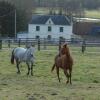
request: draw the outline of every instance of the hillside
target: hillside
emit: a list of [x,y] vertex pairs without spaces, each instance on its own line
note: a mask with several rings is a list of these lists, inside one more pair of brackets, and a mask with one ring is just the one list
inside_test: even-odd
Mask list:
[[87,17],[96,18],[100,18],[100,12],[99,14],[100,10],[86,10],[85,13],[86,18]]
[[[51,8],[52,9],[54,10],[53,6],[54,7],[56,7],[55,4],[51,4],[54,2],[51,0],[52,1],[45,0],[39,1],[41,0],[5,0],[6,1],[7,1],[13,4],[18,8],[21,9],[19,8],[24,9],[28,10],[27,11],[27,12],[31,12],[32,11],[34,13],[46,13],[47,12],[48,13]],[[99,14],[100,10],[94,10],[96,9],[92,10],[94,9],[90,10],[85,10],[85,17],[100,18],[100,12]],[[57,3],[61,3],[61,4],[64,3],[64,0],[62,0],[62,3],[58,0],[56,0]],[[45,9],[43,8],[44,6],[43,5],[49,6],[47,7],[49,8],[50,6],[50,9],[48,9],[47,8]],[[41,6],[42,4],[42,6],[43,9],[38,9],[39,6]],[[83,4],[81,0],[79,1]],[[1,0],[0,1],[5,1],[3,0]],[[100,3],[100,0],[98,0],[99,1]],[[54,1],[55,3],[55,0]]]

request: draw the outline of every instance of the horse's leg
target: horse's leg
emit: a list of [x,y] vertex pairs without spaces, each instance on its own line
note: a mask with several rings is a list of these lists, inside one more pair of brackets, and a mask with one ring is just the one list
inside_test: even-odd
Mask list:
[[28,72],[27,75],[29,75],[30,71],[30,66],[28,62],[26,63],[28,68]]
[[33,62],[31,62],[31,74],[33,77]]
[[19,75],[20,73],[20,71],[19,67],[20,61],[19,63],[18,59],[16,59],[16,66],[18,71],[17,72]]
[[56,70],[59,82],[60,82],[59,73],[59,68],[60,67],[56,66]]
[[65,83],[69,83],[69,75],[66,69],[64,69],[64,73],[67,79],[67,82]]
[[69,74],[70,80],[70,84],[72,84],[71,80],[72,74],[71,76],[72,70],[69,70]]

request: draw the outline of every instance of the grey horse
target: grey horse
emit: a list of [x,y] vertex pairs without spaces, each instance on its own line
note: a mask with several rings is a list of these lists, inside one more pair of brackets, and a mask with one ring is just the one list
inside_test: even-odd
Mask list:
[[29,75],[29,74],[31,70],[31,75],[33,75],[33,71],[34,57],[34,49],[31,45],[29,48],[25,48],[19,47],[13,49],[12,51],[11,60],[11,64],[14,64],[14,59],[16,62],[16,66],[18,71],[17,72],[19,75],[20,73],[20,71],[19,66],[21,62],[26,62],[28,69],[27,75]]

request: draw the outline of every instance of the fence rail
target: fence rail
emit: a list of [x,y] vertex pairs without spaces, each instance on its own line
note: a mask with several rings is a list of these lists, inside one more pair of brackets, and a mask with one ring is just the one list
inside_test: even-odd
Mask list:
[[11,48],[23,46],[26,47],[28,45],[32,45],[37,46],[37,49],[40,50],[42,49],[40,48],[46,49],[47,46],[56,46],[60,49],[61,44],[65,42],[66,42],[70,45],[77,46],[83,47],[82,46],[92,47],[95,46],[93,47],[100,46],[100,41],[85,41],[85,46],[83,43],[84,41],[80,39],[81,40],[76,39],[76,40],[71,39],[73,40],[66,40],[56,39],[52,39],[52,40],[44,38],[43,40],[43,38],[37,39],[32,38],[28,39],[25,39],[22,38],[18,39],[0,39],[0,49],[5,48]]

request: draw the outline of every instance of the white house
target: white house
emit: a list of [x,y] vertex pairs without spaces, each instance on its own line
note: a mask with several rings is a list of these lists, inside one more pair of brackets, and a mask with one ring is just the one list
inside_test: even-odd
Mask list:
[[70,20],[68,19],[69,18],[63,15],[34,15],[32,18],[32,19],[28,26],[28,38],[39,38],[37,37],[44,38],[49,38],[47,37],[52,38],[57,38],[62,37],[68,39],[70,39],[72,34],[72,26]]

